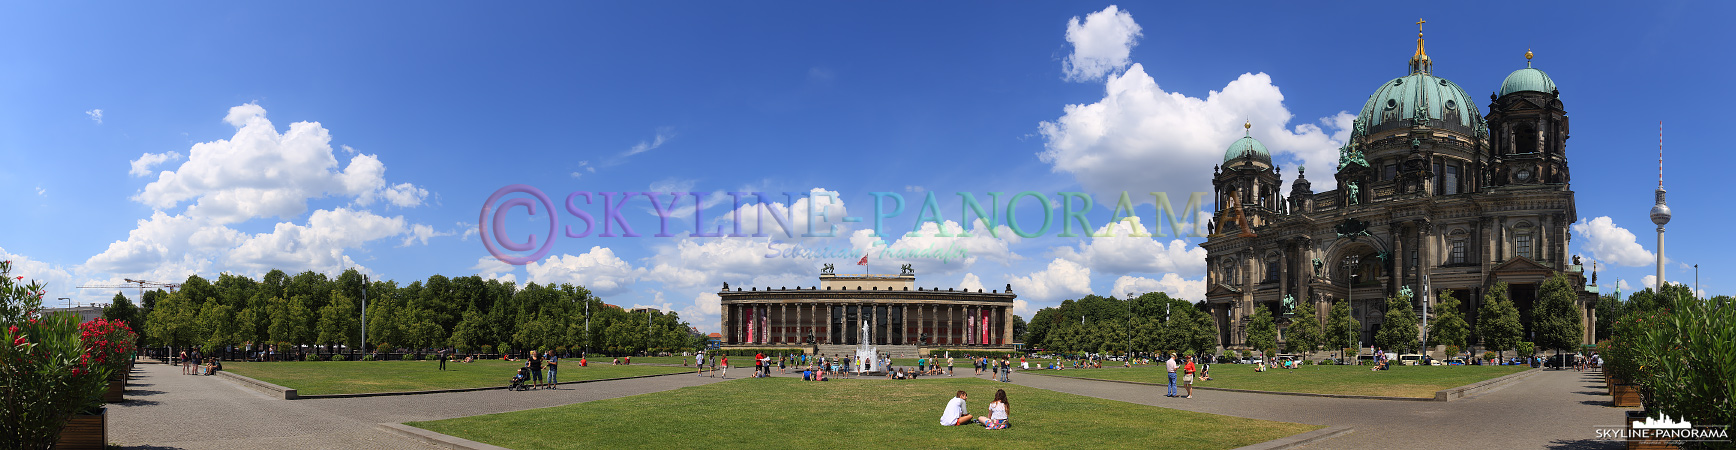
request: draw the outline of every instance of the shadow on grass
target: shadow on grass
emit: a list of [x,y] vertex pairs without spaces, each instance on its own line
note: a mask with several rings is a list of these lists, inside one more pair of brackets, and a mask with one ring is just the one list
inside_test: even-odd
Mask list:
[[1581,450],[1626,449],[1625,442],[1616,441],[1586,439],[1580,440],[1554,440],[1545,448],[1564,450]]

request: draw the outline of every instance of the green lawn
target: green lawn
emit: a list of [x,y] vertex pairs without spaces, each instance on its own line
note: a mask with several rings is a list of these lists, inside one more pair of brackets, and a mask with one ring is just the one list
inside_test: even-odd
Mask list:
[[[437,370],[437,361],[241,362],[224,363],[224,368],[238,374],[298,390],[302,395],[366,393],[505,386],[523,361],[484,360],[471,363],[448,362],[446,371]],[[598,365],[594,360],[589,367],[579,368],[576,359],[561,361],[560,381],[575,381],[685,372],[689,370],[678,367]]]
[[[1213,364],[1212,380],[1196,382],[1197,386],[1286,392],[1432,398],[1435,391],[1461,386],[1526,370],[1529,366],[1395,366],[1386,371],[1370,371],[1370,366],[1304,366],[1294,370],[1275,369],[1255,373],[1252,365],[1228,364]],[[1167,384],[1167,373],[1162,365],[1132,368],[1083,369],[1040,372],[1045,374],[1086,378]]]
[[[1320,428],[1312,425],[1265,421],[1176,410],[1068,394],[977,379],[867,380],[808,382],[787,378],[736,380],[668,391],[555,407],[427,422],[413,422],[408,425],[518,450],[576,448],[707,448],[827,447],[920,449],[955,448],[1085,448],[1126,447],[1136,442],[1140,448],[1213,449],[1234,448]],[[991,431],[976,425],[944,427],[938,423],[943,407],[958,389],[968,391],[971,414],[985,413],[996,389],[1008,390],[1011,428]]]

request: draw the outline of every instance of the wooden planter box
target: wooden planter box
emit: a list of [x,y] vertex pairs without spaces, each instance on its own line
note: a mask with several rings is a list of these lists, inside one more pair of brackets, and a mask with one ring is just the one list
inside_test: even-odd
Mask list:
[[1632,423],[1636,421],[1643,421],[1647,419],[1645,411],[1627,411],[1626,416],[1627,420],[1625,425],[1629,432],[1625,447],[1629,450],[1675,450],[1680,448],[1667,439],[1655,438],[1648,438],[1642,439],[1634,437],[1632,433]]
[[88,415],[80,414],[74,415],[61,431],[60,436],[54,448],[58,450],[104,450],[108,441],[106,431],[106,408],[102,408],[97,414]]
[[115,403],[123,401],[123,396],[126,383],[124,379],[117,378],[109,380],[108,388],[102,396],[102,400],[107,403]]
[[1642,406],[1642,402],[1637,385],[1629,384],[1616,384],[1613,388],[1612,393],[1614,406],[1621,407],[1631,407]]

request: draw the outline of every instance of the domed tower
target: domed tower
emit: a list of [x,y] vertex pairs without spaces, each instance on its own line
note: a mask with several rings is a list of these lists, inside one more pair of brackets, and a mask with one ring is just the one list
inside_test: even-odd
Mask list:
[[1353,207],[1387,200],[1475,192],[1479,186],[1465,174],[1477,169],[1488,129],[1472,98],[1454,82],[1435,76],[1432,71],[1432,60],[1426,53],[1423,36],[1419,28],[1416,50],[1409,62],[1409,74],[1385,82],[1369,97],[1354,123],[1351,137],[1342,148],[1338,170],[1339,204]]
[[1532,51],[1525,52],[1527,67],[1513,72],[1504,79],[1498,92],[1491,94],[1491,112],[1487,119],[1492,131],[1490,172],[1486,174],[1491,185],[1569,184],[1570,180],[1564,145],[1569,136],[1569,122],[1555,84],[1545,71],[1531,67]]
[[1234,141],[1226,150],[1223,165],[1214,168],[1215,222],[1214,234],[1246,234],[1247,230],[1266,225],[1280,209],[1281,182],[1277,168],[1273,165],[1270,153],[1262,143],[1251,137],[1251,123],[1244,123],[1245,136]]

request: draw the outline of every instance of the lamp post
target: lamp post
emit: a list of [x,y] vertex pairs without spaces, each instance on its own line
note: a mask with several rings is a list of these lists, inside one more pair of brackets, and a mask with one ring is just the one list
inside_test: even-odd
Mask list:
[[63,297],[61,298],[56,298],[59,300],[66,300],[67,302],[67,307],[69,311],[69,313],[72,307],[71,299],[69,298]]
[[361,278],[361,353],[368,353],[368,276],[364,275]]
[[[1343,261],[1343,265],[1346,271],[1346,297],[1347,305],[1354,309],[1354,304],[1353,295],[1356,272],[1360,262],[1360,255],[1349,255]],[[1352,330],[1347,327],[1347,338],[1354,337],[1348,334],[1354,333],[1359,330]],[[1358,350],[1360,347],[1360,342],[1358,342]]]

